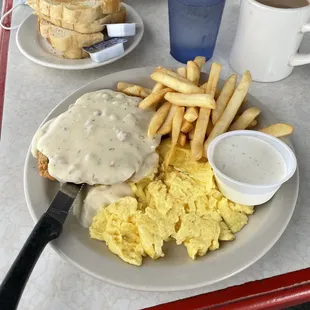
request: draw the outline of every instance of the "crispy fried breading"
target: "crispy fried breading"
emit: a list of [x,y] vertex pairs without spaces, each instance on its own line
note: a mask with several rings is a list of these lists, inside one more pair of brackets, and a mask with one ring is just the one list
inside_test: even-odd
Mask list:
[[38,158],[37,156],[38,163],[38,167],[40,176],[41,176],[50,180],[54,181],[56,179],[49,174],[48,169],[48,164],[49,160],[48,159],[45,155],[38,151]]

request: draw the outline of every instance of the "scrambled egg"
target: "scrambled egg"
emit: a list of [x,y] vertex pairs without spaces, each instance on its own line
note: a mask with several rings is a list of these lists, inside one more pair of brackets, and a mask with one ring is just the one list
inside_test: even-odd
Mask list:
[[138,204],[135,198],[130,197],[126,197],[106,207],[101,209],[100,213],[95,216],[90,227],[90,235],[94,238],[105,242],[110,250],[124,260],[125,262],[136,265],[141,265],[142,261],[142,257],[146,255],[142,245],[138,230],[135,224],[135,216],[139,213],[138,208]]
[[199,256],[203,256],[209,251],[217,250],[220,246],[220,241],[229,241],[235,239],[235,234],[243,228],[248,222],[248,216],[254,212],[254,208],[233,203],[224,197],[217,188],[212,169],[208,162],[196,162],[191,160],[190,149],[177,147],[170,163],[168,170],[164,172],[163,165],[170,149],[170,140],[162,141],[158,149],[161,166],[151,175],[136,183],[130,184],[135,197],[125,197],[103,209],[94,218],[89,231],[92,238],[105,241],[109,249],[126,262],[140,267],[144,256],[149,255],[153,260],[164,256],[163,247],[164,242],[174,239],[178,245],[184,244],[190,258],[195,259]]

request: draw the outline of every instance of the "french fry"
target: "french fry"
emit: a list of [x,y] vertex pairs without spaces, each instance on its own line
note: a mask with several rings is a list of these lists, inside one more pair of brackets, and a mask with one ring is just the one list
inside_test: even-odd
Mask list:
[[242,109],[240,108],[237,113],[232,122],[233,123],[241,116],[242,112],[240,110]]
[[[198,161],[203,157],[204,153],[203,148],[207,131],[208,124],[210,119],[211,112],[211,108],[200,108],[199,115],[196,124],[195,131],[191,146],[191,154],[193,159]],[[211,67],[209,78],[207,85],[205,89],[206,94],[209,94],[213,99],[216,92],[222,66],[215,63],[213,63]]]
[[175,145],[176,145],[181,131],[181,127],[182,125],[185,108],[183,107],[178,107],[173,119],[172,132],[172,144]]
[[175,114],[173,118],[171,142],[171,148],[168,156],[165,162],[165,169],[167,170],[174,152],[176,146],[178,141],[181,130],[182,123],[184,115],[185,108],[183,107],[177,107],[176,113]]
[[181,67],[177,69],[177,73],[184,78],[188,77],[187,76],[187,71],[186,67]]
[[171,107],[171,103],[167,102],[165,102],[157,111],[154,116],[153,116],[149,125],[148,132],[148,136],[151,138],[155,135],[159,128],[161,127],[165,120],[168,114]]
[[205,93],[208,93],[206,91],[208,83],[209,82],[206,82],[199,87],[204,90]]
[[163,67],[160,66],[155,69],[155,72],[160,72],[171,76],[181,80],[185,82],[190,84],[195,85],[195,84],[187,79],[186,76],[183,77],[176,72],[175,72],[172,70],[167,69]]
[[169,88],[165,88],[163,89],[158,91],[154,93],[152,93],[143,100],[140,103],[138,107],[142,109],[146,109],[151,107],[154,106],[156,107],[164,97],[167,92],[169,92],[173,91],[173,90]]
[[216,108],[215,107],[215,100],[214,100],[212,95],[206,94],[186,94],[172,92],[166,93],[164,99],[174,104],[179,106],[190,107],[202,107],[212,109]]
[[271,135],[275,137],[281,137],[289,135],[293,133],[294,129],[293,127],[287,124],[277,123],[278,124],[274,124],[259,130],[261,132]]
[[188,135],[190,140],[192,140],[194,136],[195,131],[195,127],[194,129],[190,131]]
[[166,87],[165,86],[159,83],[156,83],[152,90],[152,93],[156,93],[157,91],[162,90]]
[[173,118],[177,109],[177,106],[173,105],[172,105],[168,114],[164,122],[157,132],[157,133],[161,135],[165,135],[171,133],[172,129],[172,126]]
[[206,94],[209,94],[213,96],[214,97],[216,93],[218,83],[220,76],[221,71],[222,69],[222,65],[216,63],[212,63],[210,74],[208,82],[207,82],[200,87],[202,89],[204,89]]
[[240,107],[247,93],[251,83],[252,79],[250,72],[246,71],[243,76],[238,86],[230,100],[226,108],[221,116],[214,126],[214,127],[207,139],[205,143],[205,151],[212,140],[221,134],[226,132],[232,122]]
[[185,133],[189,133],[194,127],[194,124],[189,122],[184,119],[183,120],[182,126],[181,128],[181,132]]
[[199,115],[199,111],[197,107],[188,107],[186,110],[184,117],[184,119],[191,123],[195,121],[195,119],[196,121]]
[[211,121],[209,121],[208,124],[206,135],[209,136],[211,132],[212,131],[214,126],[213,125]]
[[219,97],[221,93],[222,89],[217,89],[217,90],[215,94],[214,98],[217,102],[217,100]]
[[148,96],[151,92],[152,91],[148,89],[141,86],[136,85],[127,83],[125,82],[119,82],[117,85],[117,90],[131,96],[135,96],[144,98]]
[[188,61],[187,64],[187,79],[191,81],[196,85],[198,85],[200,78],[200,69],[198,65],[193,61]]
[[118,82],[117,85],[117,91],[122,91],[127,88],[134,86],[134,84],[132,84],[125,82]]
[[178,139],[178,144],[183,147],[184,147],[186,143],[187,137],[184,133],[181,132]]
[[216,107],[212,112],[212,121],[213,125],[216,124],[216,123],[224,111],[235,90],[237,81],[237,76],[238,75],[234,74],[229,77],[225,83],[223,88],[216,102]]
[[193,159],[197,161],[201,159],[202,158],[204,153],[203,151],[203,147],[205,139],[206,133],[207,128],[210,117],[211,110],[206,108],[201,108],[199,114],[199,116],[197,120],[195,129],[194,136],[191,143],[191,155]]
[[201,71],[203,66],[206,62],[206,58],[202,56],[197,56],[194,60],[194,61],[198,66],[200,69]]
[[229,128],[228,131],[241,130],[243,130],[249,127],[249,126],[261,112],[258,108],[254,107],[251,107],[244,111]]
[[249,126],[246,128],[252,128],[256,126],[257,126],[258,122],[257,120],[253,120]]
[[179,77],[175,77],[165,73],[161,72],[155,72],[149,77],[155,81],[160,83],[181,93],[191,94],[194,93],[203,93],[204,91],[197,86],[185,79],[180,76]]

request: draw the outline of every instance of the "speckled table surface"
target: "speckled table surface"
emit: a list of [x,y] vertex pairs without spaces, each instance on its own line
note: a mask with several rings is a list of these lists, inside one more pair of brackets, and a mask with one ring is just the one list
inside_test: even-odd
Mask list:
[[[309,82],[310,78],[310,66],[304,66],[295,69],[290,77],[278,83],[264,84],[253,83],[251,93],[268,106],[280,121],[292,123],[296,129],[293,138],[300,167],[300,193],[295,213],[286,231],[274,247],[258,262],[239,274],[218,284],[195,290],[170,293],[152,293],[127,290],[104,283],[85,275],[65,262],[47,247],[34,270],[20,303],[19,309],[56,309],[60,310],[75,309],[137,309],[215,290],[304,268],[309,267],[310,245],[310,218],[309,207],[310,157],[308,156],[310,144],[310,110],[309,106],[310,96]],[[110,65],[91,70],[74,72],[49,69],[35,64],[23,56],[16,47],[14,30],[10,41],[0,159],[0,281],[4,276],[28,235],[33,224],[26,206],[23,190],[23,168],[25,156],[34,132],[48,112],[65,97],[81,86],[99,77],[116,71],[138,67],[159,65],[174,66],[178,64],[169,54],[169,42],[167,8],[167,0],[152,1],[148,0],[127,0],[128,4],[132,5],[144,18],[146,31],[141,43],[133,52],[122,59]],[[223,79],[233,72],[228,63],[229,52],[233,41],[238,18],[239,0],[231,0],[227,2],[214,59],[224,65]],[[29,8],[23,6],[14,13],[13,25],[31,12]],[[306,37],[300,51],[310,51],[310,37]]]

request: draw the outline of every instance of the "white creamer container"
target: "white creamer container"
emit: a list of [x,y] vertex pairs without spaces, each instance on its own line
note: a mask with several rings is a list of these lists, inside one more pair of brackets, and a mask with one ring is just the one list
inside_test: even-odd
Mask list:
[[[272,198],[281,186],[284,183],[290,179],[295,173],[297,166],[297,161],[294,152],[283,142],[279,139],[261,132],[248,130],[239,130],[237,131],[233,131],[220,135],[211,142],[207,150],[207,155],[209,162],[213,169],[216,181],[219,188],[223,195],[233,202],[245,205],[258,205],[263,204]],[[286,166],[286,172],[284,177],[276,183],[263,185],[257,185],[244,183],[237,181],[221,172],[216,165],[214,161],[214,152],[218,144],[224,139],[234,136],[240,136],[240,135],[259,139],[266,142],[274,148],[281,154]]]
[[123,37],[134,36],[136,33],[136,24],[134,23],[120,23],[118,24],[108,24],[106,25],[108,37]]

